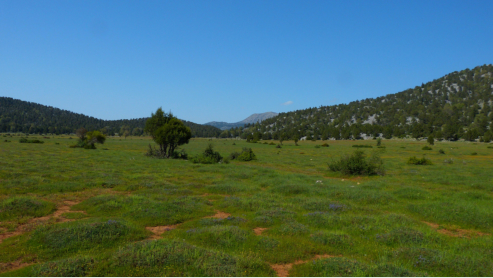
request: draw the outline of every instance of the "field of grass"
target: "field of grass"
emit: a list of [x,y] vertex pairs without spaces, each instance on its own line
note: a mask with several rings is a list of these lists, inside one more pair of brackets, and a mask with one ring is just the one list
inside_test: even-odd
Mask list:
[[[493,276],[493,149],[491,144],[463,142],[436,142],[431,150],[423,150],[426,141],[382,140],[383,148],[377,148],[376,141],[326,141],[330,147],[317,147],[325,142],[285,142],[281,149],[269,144],[230,140],[193,139],[183,147],[190,156],[201,153],[210,142],[223,157],[246,146],[253,149],[258,161],[245,162],[233,161],[228,164],[194,164],[186,160],[157,159],[143,156],[152,140],[143,137],[111,138],[94,150],[68,148],[76,141],[66,136],[28,136],[45,142],[41,144],[19,143],[20,136],[7,136],[0,139],[0,275],[7,276],[358,276]],[[353,144],[374,146],[361,148],[365,153],[380,152],[386,172],[384,176],[359,177],[343,175],[328,171],[328,163],[356,150]],[[433,165],[412,165],[407,163],[412,156],[430,159]]]

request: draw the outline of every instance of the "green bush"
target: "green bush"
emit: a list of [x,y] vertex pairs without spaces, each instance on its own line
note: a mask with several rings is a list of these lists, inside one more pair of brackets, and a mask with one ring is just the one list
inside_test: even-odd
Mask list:
[[270,142],[269,145],[277,145],[273,142]]
[[442,149],[440,149],[439,152],[439,154],[445,154],[445,151]]
[[428,146],[425,146],[421,149],[424,150],[432,150],[432,148]]
[[351,147],[360,148],[374,148],[372,146],[368,145],[354,145]]
[[36,140],[38,139],[29,140],[26,138],[21,138],[19,141],[19,143],[39,143],[43,144],[44,142],[45,141]]
[[251,148],[243,148],[242,153],[238,156],[237,160],[242,161],[248,161],[257,160],[257,159]]
[[385,171],[384,172],[383,162],[377,152],[373,152],[371,156],[367,158],[364,152],[360,150],[356,150],[352,155],[348,155],[344,156],[338,161],[333,161],[328,164],[330,170],[336,172],[340,172],[345,175],[384,175]]
[[473,153],[470,154],[472,155],[477,155],[478,153],[477,152],[473,152]]
[[215,152],[213,149],[213,145],[209,144],[202,154],[192,157],[191,156],[189,160],[194,163],[209,164],[214,164],[220,162],[223,157],[218,153],[220,152]]
[[420,159],[419,159],[414,156],[410,158],[409,159],[407,163],[407,164],[416,165],[432,165],[432,164],[431,160],[427,159],[424,157]]
[[329,144],[325,143],[320,146],[324,147],[329,147]]
[[281,148],[281,145],[279,144],[277,144],[276,148]]
[[315,145],[315,148],[320,148],[322,146],[318,145]]
[[234,151],[236,152],[232,152],[229,156],[229,159],[232,160],[237,159],[240,154],[241,153]]

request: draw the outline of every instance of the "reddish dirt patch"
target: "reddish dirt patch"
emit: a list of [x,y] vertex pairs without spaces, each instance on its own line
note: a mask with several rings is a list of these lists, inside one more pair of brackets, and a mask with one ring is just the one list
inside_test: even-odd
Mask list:
[[21,262],[23,261],[19,260],[17,261],[6,263],[0,263],[0,273],[3,272],[11,271],[16,270],[21,268],[26,267],[33,264],[34,263]]
[[163,233],[171,230],[177,228],[178,224],[174,225],[161,226],[151,227],[147,227],[145,228],[153,233],[154,234],[150,237],[153,239],[159,239],[160,237]]
[[79,202],[68,201],[64,201],[64,204],[58,207],[56,211],[52,214],[46,216],[30,219],[27,223],[18,226],[15,231],[11,232],[7,232],[0,235],[0,243],[5,239],[11,237],[19,235],[32,230],[37,226],[43,223],[48,221],[53,218],[57,222],[63,222],[74,221],[74,219],[67,219],[61,216],[64,213],[69,212],[73,212],[86,213],[83,211],[70,211],[70,207],[78,203]]
[[219,211],[216,211],[216,214],[212,216],[208,216],[204,218],[218,218],[223,219],[228,217],[232,215],[231,214]]
[[270,265],[274,271],[276,271],[278,277],[288,277],[289,275],[289,271],[291,270],[292,266],[309,262],[309,261],[318,259],[327,258],[338,257],[338,256],[331,255],[325,254],[323,255],[319,255],[313,256],[315,257],[310,260],[298,260],[293,263],[283,264],[272,264]]
[[254,228],[254,233],[259,236],[259,235],[263,234],[261,233],[268,229],[269,228],[256,227],[258,228]]
[[477,231],[457,228],[458,229],[449,229],[445,228],[439,229],[440,225],[439,224],[423,221],[422,222],[431,227],[435,229],[440,233],[448,236],[455,237],[463,237],[468,238],[480,236],[485,236],[490,235],[490,234]]

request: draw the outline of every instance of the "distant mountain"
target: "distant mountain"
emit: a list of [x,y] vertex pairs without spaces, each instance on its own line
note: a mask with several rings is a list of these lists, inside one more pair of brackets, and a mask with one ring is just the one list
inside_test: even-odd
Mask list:
[[[142,135],[147,118],[112,120],[103,120],[65,110],[39,104],[6,97],[0,97],[0,132],[46,133],[65,134],[70,133],[74,133],[76,129],[83,127],[89,130],[103,130],[107,134],[112,135],[116,133],[120,133],[122,127],[128,128],[133,135]],[[218,128],[206,125],[202,125],[182,120],[185,125],[190,127],[193,137],[217,137],[221,132]]]
[[222,130],[231,129],[231,128],[244,126],[246,124],[252,124],[257,122],[261,122],[267,119],[274,117],[278,115],[278,113],[272,112],[266,112],[264,113],[256,113],[239,122],[234,123],[220,122],[219,122],[214,121],[203,124],[206,125],[213,126],[221,129]]
[[371,138],[382,134],[386,138],[411,136],[415,138],[432,136],[439,138],[456,140],[460,138],[467,140],[493,140],[493,65],[489,64],[451,73],[427,83],[420,84],[415,87],[394,94],[373,98],[358,100],[345,104],[309,108],[285,113],[281,113],[277,116],[264,120],[261,124],[247,125],[244,129],[234,128],[229,130],[228,136],[253,137],[254,141],[258,139],[300,138],[305,137],[309,139],[348,139]]

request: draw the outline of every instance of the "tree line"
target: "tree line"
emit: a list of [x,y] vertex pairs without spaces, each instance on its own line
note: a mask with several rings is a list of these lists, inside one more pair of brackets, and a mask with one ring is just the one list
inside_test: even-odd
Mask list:
[[[33,134],[72,134],[78,129],[82,127],[90,131],[95,130],[99,130],[106,135],[139,136],[145,134],[144,127],[148,118],[113,120],[103,120],[65,110],[39,104],[6,97],[0,97],[0,132],[19,132]],[[192,137],[217,137],[222,131],[215,127],[197,124],[192,122],[182,121],[185,125],[191,129]]]

